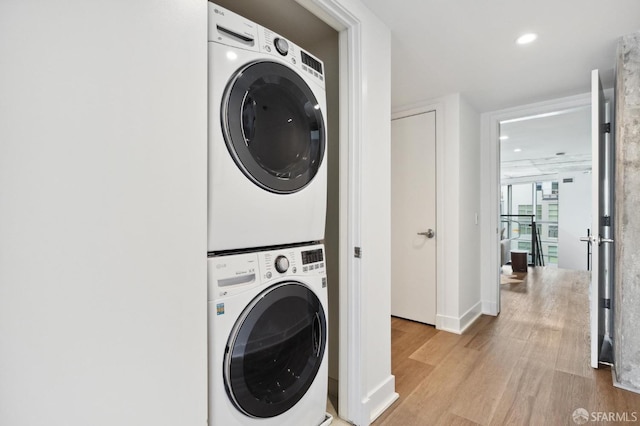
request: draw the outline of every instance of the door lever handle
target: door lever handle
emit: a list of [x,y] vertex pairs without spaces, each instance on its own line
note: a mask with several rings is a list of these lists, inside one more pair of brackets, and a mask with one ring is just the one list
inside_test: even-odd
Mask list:
[[416,234],[421,236],[425,236],[428,238],[433,238],[435,235],[435,231],[432,229],[428,229],[427,231],[419,232]]

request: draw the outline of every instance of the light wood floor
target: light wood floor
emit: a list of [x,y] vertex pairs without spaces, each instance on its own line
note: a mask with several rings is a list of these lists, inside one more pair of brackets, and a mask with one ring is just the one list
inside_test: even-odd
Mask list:
[[482,316],[462,336],[438,331],[433,327],[392,317],[392,371],[396,378],[396,388],[401,398],[373,424],[377,426],[447,425],[575,425],[572,416],[575,409],[583,408],[590,412],[604,412],[635,413],[640,423],[640,395],[613,387],[610,368],[595,370],[589,367],[588,295],[589,273],[537,267],[522,275],[523,281],[501,285],[502,311],[498,317]]

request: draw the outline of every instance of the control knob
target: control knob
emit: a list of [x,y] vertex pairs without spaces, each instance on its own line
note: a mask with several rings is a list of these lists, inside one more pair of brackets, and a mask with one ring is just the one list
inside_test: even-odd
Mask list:
[[274,40],[274,44],[276,49],[282,56],[286,56],[288,54],[289,48],[288,42],[284,39],[280,38],[275,38]]
[[289,261],[286,256],[281,255],[276,258],[275,263],[275,269],[280,273],[284,273],[288,270],[289,266]]

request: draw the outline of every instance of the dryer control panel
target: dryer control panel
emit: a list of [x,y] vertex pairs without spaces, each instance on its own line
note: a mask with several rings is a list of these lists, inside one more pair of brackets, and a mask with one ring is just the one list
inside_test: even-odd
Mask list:
[[208,7],[209,18],[208,23],[209,41],[224,44],[236,48],[266,53],[301,71],[313,81],[324,88],[325,84],[324,65],[322,61],[304,50],[289,40],[278,34],[216,4],[209,2]]

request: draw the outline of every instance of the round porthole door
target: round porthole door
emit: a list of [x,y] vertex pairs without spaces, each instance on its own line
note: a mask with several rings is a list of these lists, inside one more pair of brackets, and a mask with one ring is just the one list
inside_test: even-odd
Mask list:
[[278,62],[264,61],[249,64],[239,69],[232,78],[226,88],[221,107],[221,121],[225,143],[236,164],[249,179],[262,188],[271,192],[284,194],[296,192],[308,185],[317,173],[323,160],[326,142],[323,112],[310,87],[294,70]]
[[258,295],[242,313],[228,340],[223,365],[226,391],[237,409],[249,416],[259,418],[275,417],[290,409],[303,397],[313,382],[321,365],[326,345],[326,317],[319,298],[305,285],[292,281],[275,285]]

